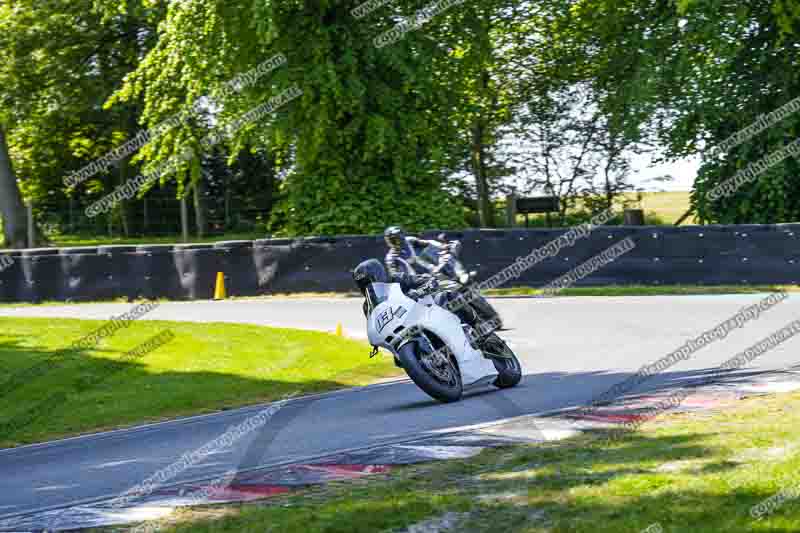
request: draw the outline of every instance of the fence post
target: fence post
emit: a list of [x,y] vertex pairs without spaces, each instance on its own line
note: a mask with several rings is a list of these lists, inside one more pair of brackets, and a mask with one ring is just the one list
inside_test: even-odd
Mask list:
[[75,233],[74,205],[75,201],[74,196],[70,195],[69,198],[68,208],[69,210],[69,223],[68,225],[69,229],[69,233]]
[[645,221],[644,216],[644,211],[641,209],[624,209],[624,225],[635,226],[640,226],[644,225]]
[[512,228],[516,226],[516,217],[517,213],[516,204],[516,195],[512,193],[506,196],[506,205],[507,225]]
[[184,243],[187,243],[189,239],[188,226],[188,210],[186,197],[186,193],[180,198],[180,210],[182,233],[182,238]]

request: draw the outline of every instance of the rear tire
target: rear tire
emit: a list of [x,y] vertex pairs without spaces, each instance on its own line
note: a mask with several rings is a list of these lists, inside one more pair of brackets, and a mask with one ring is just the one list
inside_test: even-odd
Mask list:
[[434,375],[426,368],[421,360],[426,354],[418,340],[405,344],[399,351],[400,362],[411,380],[428,395],[437,400],[446,403],[458,401],[462,398],[463,388],[460,371],[450,355],[446,355],[448,361],[451,380],[447,382]]
[[498,372],[498,376],[493,383],[497,388],[510,388],[515,386],[521,381],[522,373],[521,366],[515,354],[501,338],[494,333],[485,341],[484,345],[490,344],[492,349],[501,352],[502,357],[492,357],[490,358]]

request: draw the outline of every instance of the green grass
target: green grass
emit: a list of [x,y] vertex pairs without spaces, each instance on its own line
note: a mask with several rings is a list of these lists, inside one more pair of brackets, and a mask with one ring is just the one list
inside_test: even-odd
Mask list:
[[[778,291],[793,292],[800,291],[800,287],[792,285],[717,286],[671,285],[651,286],[627,285],[625,286],[571,287],[562,290],[556,295],[549,298],[554,298],[566,296],[636,296],[673,295],[706,295],[729,294],[748,294],[778,292]],[[542,293],[541,289],[526,287],[513,287],[509,288],[490,289],[484,293],[489,296],[536,296]]]
[[[94,348],[63,359],[48,372],[11,391],[0,403],[0,427],[12,420],[26,420],[25,413],[54,395],[64,393],[67,399],[10,433],[0,433],[0,448],[35,442],[91,431],[208,412],[277,399],[291,393],[313,393],[369,383],[398,373],[388,357],[368,358],[370,348],[366,343],[323,333],[223,323],[199,324],[160,321],[137,321],[101,342]],[[47,358],[79,338],[105,324],[100,320],[0,318],[0,390],[11,375]],[[170,329],[176,337],[171,342],[140,358],[119,363],[110,373],[108,364],[157,334]]]
[[113,303],[130,305],[132,308],[136,303],[153,302],[166,302],[171,301],[164,298],[151,299],[149,300],[141,299],[129,300],[125,297],[113,298],[115,299],[103,300],[79,301],[53,301],[49,300],[36,303],[26,302],[6,302],[0,303],[0,308],[5,307],[47,307],[54,306],[77,305],[106,304],[113,304]]
[[468,532],[510,531],[532,533],[637,533],[656,523],[667,533],[770,532],[800,532],[800,500],[787,501],[774,513],[757,522],[749,516],[750,508],[776,493],[788,483],[800,483],[800,393],[744,400],[732,409],[715,413],[669,415],[611,443],[601,433],[587,434],[564,441],[487,450],[476,458],[402,468],[390,475],[328,485],[249,504],[212,506],[181,510],[159,524],[172,532],[250,532],[313,533],[395,531],[447,513],[470,513],[468,519],[453,531]]
[[[138,237],[127,238],[120,236],[111,238],[104,236],[93,236],[64,234],[51,237],[51,247],[69,247],[111,245],[135,245],[158,244],[174,244],[182,242],[182,236],[178,234],[174,235]],[[267,237],[262,233],[230,233],[230,234],[210,236],[202,238],[192,236],[189,240],[190,243],[209,243],[234,240],[254,240]]]

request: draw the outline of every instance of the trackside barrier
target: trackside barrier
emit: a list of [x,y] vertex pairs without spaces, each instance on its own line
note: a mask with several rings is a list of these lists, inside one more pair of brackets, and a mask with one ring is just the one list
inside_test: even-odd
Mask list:
[[[353,291],[350,270],[365,258],[383,258],[386,248],[381,236],[350,236],[220,242],[213,244],[192,244],[53,248],[4,251],[15,261],[0,273],[0,302],[78,301],[126,298],[212,299],[217,272],[224,272],[229,296],[244,296],[280,293]],[[641,284],[645,285],[800,284],[800,224],[770,225],[692,226],[680,227],[644,226],[599,226],[586,237],[521,274],[512,285],[541,287],[628,236],[637,246],[618,259],[579,281],[576,286]],[[500,230],[469,230],[445,232],[448,239],[462,239],[464,263],[479,272],[478,280],[487,279],[522,256],[565,233],[567,229],[508,229]],[[432,238],[442,232],[430,230],[421,236]]]

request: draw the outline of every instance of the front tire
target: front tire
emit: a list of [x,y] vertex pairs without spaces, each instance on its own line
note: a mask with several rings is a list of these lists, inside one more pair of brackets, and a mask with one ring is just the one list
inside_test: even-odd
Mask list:
[[440,364],[435,370],[439,375],[425,367],[430,364],[426,358],[430,357],[431,350],[423,349],[421,341],[412,341],[401,347],[398,356],[401,364],[412,381],[427,394],[438,401],[448,403],[460,400],[463,393],[463,387],[460,372],[448,350],[442,355],[446,361],[447,368]]

